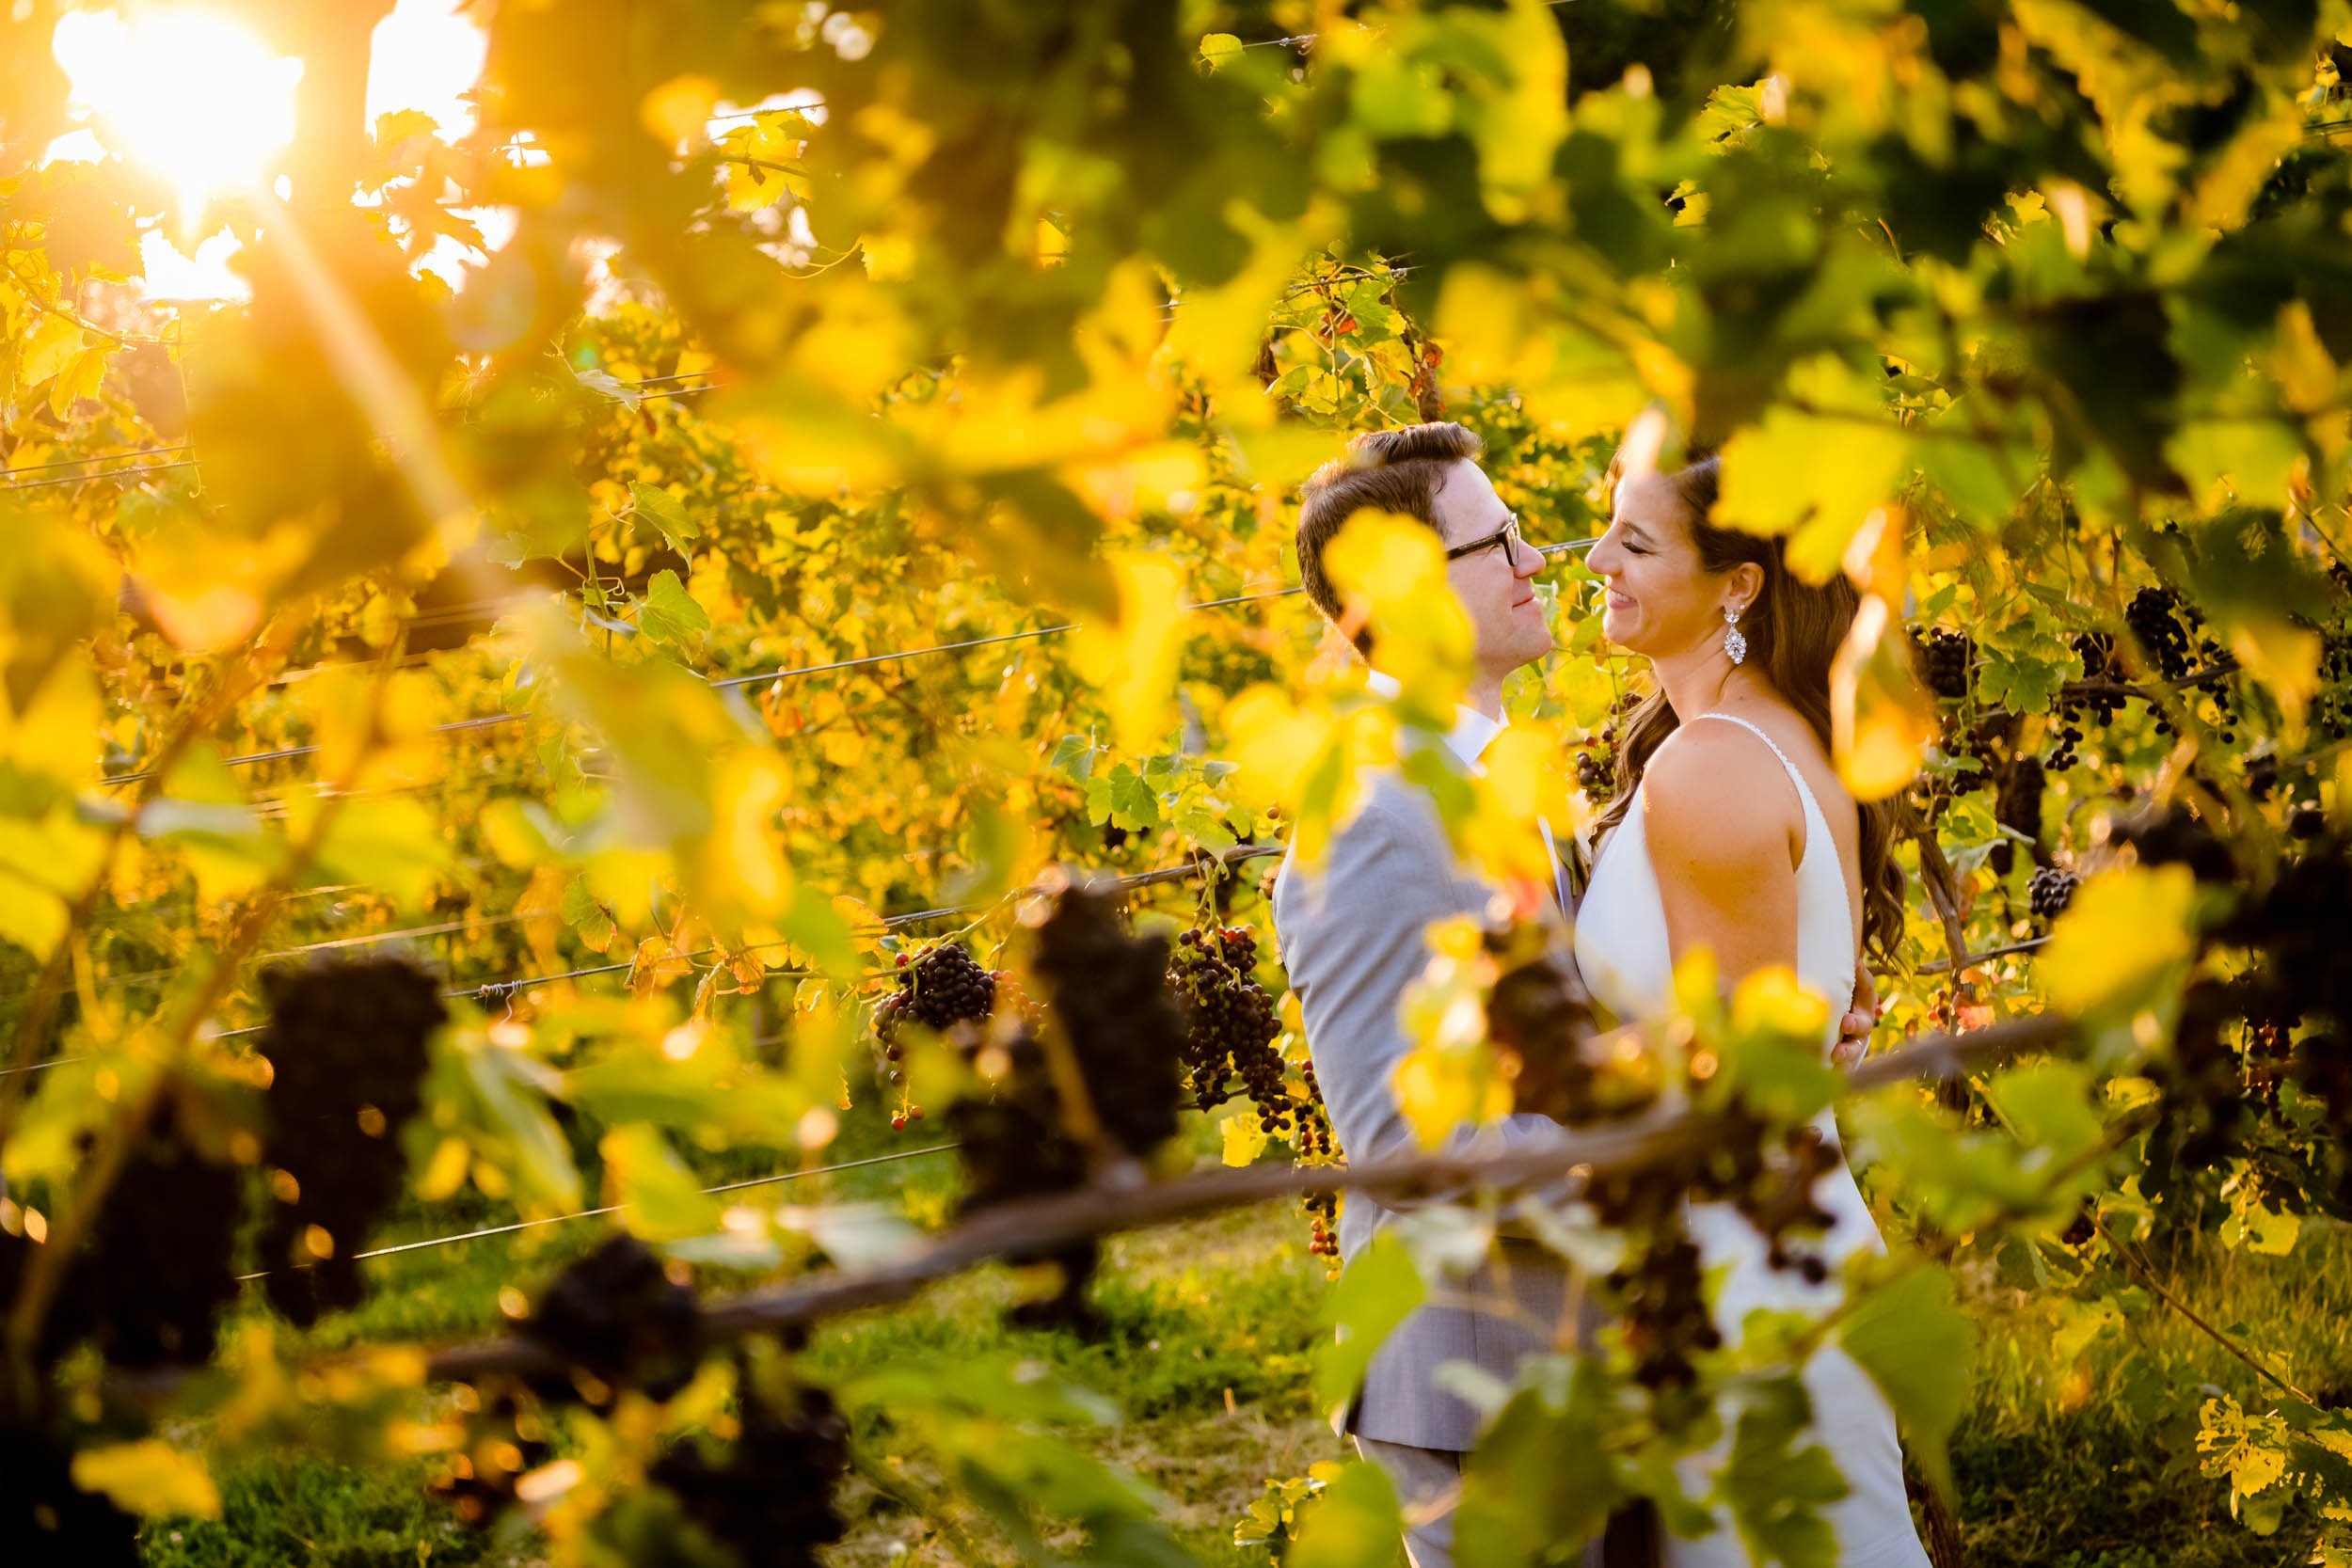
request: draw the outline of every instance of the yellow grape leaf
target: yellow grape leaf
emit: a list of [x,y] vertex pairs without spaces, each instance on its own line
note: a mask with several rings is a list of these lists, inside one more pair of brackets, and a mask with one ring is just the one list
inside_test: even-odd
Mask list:
[[1221,1156],[1224,1165],[1243,1168],[1253,1164],[1270,1141],[1255,1114],[1245,1113],[1229,1117],[1221,1125]]
[[701,1190],[700,1180],[679,1158],[658,1130],[646,1123],[634,1123],[608,1132],[597,1146],[604,1160],[608,1198],[622,1209],[622,1224],[633,1234],[651,1241],[671,1241],[707,1233],[719,1227],[720,1204]]
[[85,346],[83,330],[70,319],[44,311],[36,318],[33,328],[19,351],[18,374],[22,384],[29,388],[64,371]]
[[692,140],[707,123],[721,92],[718,84],[707,76],[682,73],[660,84],[646,94],[640,103],[640,122],[655,138],[670,148]]
[[0,689],[0,754],[24,772],[76,788],[95,782],[100,769],[100,743],[104,718],[103,704],[95,673],[86,658],[65,658],[56,663],[19,714],[9,714],[7,693]]
[[720,768],[712,803],[714,827],[704,847],[704,879],[707,892],[719,908],[733,906],[754,916],[771,917],[782,911],[793,886],[791,867],[784,856],[777,816],[787,802],[789,782],[784,761],[772,752],[746,747],[728,757]]
[[1715,511],[1715,521],[1764,535],[1788,534],[1790,569],[1806,581],[1822,582],[1838,569],[1853,537],[1899,487],[1910,467],[1910,443],[1881,411],[1883,404],[1873,390],[1863,402],[1851,372],[1825,357],[1807,362],[1790,373],[1791,392],[1836,413],[1812,414],[1775,404],[1759,422],[1740,429],[1723,449],[1721,498]]
[[2228,1470],[2233,1491],[2242,1496],[2251,1496],[2261,1492],[2280,1479],[2285,1469],[2286,1456],[2280,1449],[2247,1444],[2240,1447],[2231,1458]]
[[1549,372],[1549,344],[1529,317],[1527,293],[1502,272],[1477,262],[1467,262],[1446,270],[1436,316],[1436,334],[1443,346],[1448,376],[1470,383],[1542,381]]
[[77,353],[57,373],[51,386],[49,406],[53,417],[62,420],[68,418],[74,403],[79,400],[97,397],[111,361],[113,345],[102,343]]
[[2264,618],[2240,621],[2228,628],[2229,649],[2247,672],[2277,696],[2292,725],[2301,725],[2310,701],[2318,689],[2323,643],[2320,634],[2279,619]]
[[654,933],[642,939],[632,957],[627,983],[632,995],[643,995],[660,989],[670,981],[692,973],[692,963],[677,954],[669,939]]
[[451,1135],[441,1138],[417,1184],[418,1196],[427,1202],[442,1201],[453,1196],[463,1184],[469,1165],[471,1151],[465,1138]]
[[201,1462],[160,1440],[151,1438],[122,1444],[82,1449],[72,1457],[72,1475],[74,1485],[83,1491],[103,1495],[126,1512],[145,1516],[183,1515],[218,1519],[222,1509],[217,1487]]
[[1245,45],[1237,36],[1230,33],[1210,33],[1201,38],[1199,48],[1200,58],[1212,71],[1241,58]]
[[1883,800],[1901,791],[1918,772],[1924,749],[1936,738],[1939,727],[1933,704],[1915,679],[1905,637],[1886,600],[1874,594],[1864,597],[1831,668],[1833,753],[1842,781],[1858,801]]
[[2171,864],[2153,868],[2131,866],[2095,876],[2082,884],[2039,955],[2035,972],[2053,1006],[2072,1015],[2133,1008],[2145,1005],[2167,972],[2189,958],[2193,942],[2192,913],[2197,885],[2187,866]]
[[1527,222],[1546,200],[1558,203],[1560,186],[1554,171],[1555,152],[1569,129],[1568,59],[1559,24],[1546,0],[1512,0],[1502,12],[1457,11],[1447,18],[1449,26],[1480,33],[1508,67],[1508,89],[1491,99],[1470,98],[1464,104],[1469,128],[1478,147],[1478,166],[1485,206],[1499,221],[1508,224]]
[[68,906],[63,896],[0,869],[0,942],[19,945],[34,958],[45,963],[68,927]]
[[1109,560],[1118,596],[1118,620],[1112,625],[1090,619],[1082,624],[1071,641],[1073,663],[1083,678],[1099,688],[1115,723],[1120,746],[1138,754],[1154,750],[1174,723],[1176,677],[1184,612],[1184,575],[1166,556],[1138,551],[1121,551]]
[[1441,731],[1451,727],[1473,655],[1474,635],[1469,615],[1448,579],[1442,540],[1436,531],[1413,517],[1366,509],[1352,515],[1326,548],[1325,562],[1350,623],[1368,625],[1375,635],[1377,666],[1403,686],[1399,700],[1406,713]]

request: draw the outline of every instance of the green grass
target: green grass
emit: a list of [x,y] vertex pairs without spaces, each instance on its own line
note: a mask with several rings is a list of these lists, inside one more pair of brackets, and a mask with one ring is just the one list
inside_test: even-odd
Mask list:
[[[1005,1330],[1000,1314],[1020,1287],[1011,1270],[992,1267],[938,1286],[912,1304],[828,1324],[805,1352],[822,1376],[914,1364],[947,1370],[1007,1354],[1033,1358],[1120,1402],[1121,1420],[1076,1434],[1091,1451],[1132,1469],[1168,1497],[1168,1524],[1208,1564],[1263,1561],[1231,1545],[1231,1527],[1264,1481],[1345,1452],[1311,1410],[1304,1386],[1325,1281],[1295,1213],[1273,1206],[1112,1241],[1095,1296],[1111,1330],[1100,1342]],[[2293,1513],[2280,1535],[2259,1539],[2229,1517],[2226,1487],[2197,1473],[2196,1410],[2206,1386],[2257,1402],[2257,1376],[2153,1299],[2070,1358],[2057,1353],[2061,1306],[1972,1275],[1963,1292],[1980,1332],[1975,1396],[1952,1440],[1963,1530],[1973,1568],[2275,1568],[2307,1554],[2311,1521]],[[256,1452],[221,1460],[225,1517],[152,1526],[144,1551],[153,1568],[538,1563],[545,1544],[524,1528],[485,1537],[454,1528],[421,1497],[426,1464],[353,1471],[301,1454]],[[2212,1323],[2236,1325],[2314,1394],[2352,1388],[2352,1232],[2313,1227],[2290,1259],[2260,1259],[2194,1244],[2165,1263],[2170,1286]],[[501,1286],[541,1279],[604,1236],[603,1221],[582,1221],[394,1257],[371,1265],[378,1288],[367,1305],[305,1337],[320,1348],[392,1339],[447,1340],[497,1330]],[[946,1538],[859,1480],[844,1493],[851,1531],[832,1557],[843,1568],[906,1568],[958,1560]],[[779,1202],[903,1198],[916,1214],[937,1221],[953,1188],[952,1160],[933,1156],[753,1191]],[[469,1213],[407,1214],[382,1241],[499,1220],[480,1204]],[[860,1127],[828,1158],[853,1158],[893,1140]],[[991,1539],[977,1521],[958,1514],[949,1522]],[[920,1455],[904,1473],[922,1480]]]

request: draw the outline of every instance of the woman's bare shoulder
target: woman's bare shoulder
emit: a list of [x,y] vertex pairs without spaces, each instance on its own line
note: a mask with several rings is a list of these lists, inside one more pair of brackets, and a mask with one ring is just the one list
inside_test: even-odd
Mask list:
[[1642,783],[1646,829],[1653,838],[1674,841],[1702,860],[1724,861],[1785,851],[1791,831],[1792,794],[1773,782],[1782,775],[1777,761],[1755,735],[1729,723],[1695,722],[1683,725],[1649,759]]

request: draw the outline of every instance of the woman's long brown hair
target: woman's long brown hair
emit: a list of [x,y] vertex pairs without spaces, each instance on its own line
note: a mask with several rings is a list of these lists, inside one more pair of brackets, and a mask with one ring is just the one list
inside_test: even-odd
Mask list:
[[[1709,519],[1720,491],[1720,461],[1710,453],[1668,477],[1682,500],[1702,567],[1710,574],[1727,573],[1741,562],[1753,562],[1763,572],[1763,586],[1741,617],[1749,653],[1782,696],[1806,720],[1826,752],[1833,748],[1829,669],[1858,609],[1858,592],[1842,574],[1819,586],[1804,582],[1788,572],[1780,540],[1716,526]],[[1858,804],[1864,942],[1883,958],[1899,942],[1904,925],[1905,876],[1891,851],[1898,817],[1893,802]],[[1650,757],[1681,722],[1660,689],[1640,701],[1621,727],[1613,799],[1597,824],[1602,831],[1615,826],[1627,814]],[[1621,471],[1613,461],[1609,483],[1613,490]]]

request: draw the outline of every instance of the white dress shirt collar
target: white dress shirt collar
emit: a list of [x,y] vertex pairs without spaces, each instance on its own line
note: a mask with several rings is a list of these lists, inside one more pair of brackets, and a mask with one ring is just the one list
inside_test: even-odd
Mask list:
[[[1444,742],[1468,772],[1484,773],[1480,761],[1484,752],[1508,724],[1507,718],[1496,719],[1467,705],[1456,705],[1456,721]],[[1549,822],[1539,816],[1536,825],[1551,865],[1554,896],[1563,912],[1574,910]],[[1403,689],[1400,682],[1384,673],[1372,669],[1366,675],[1367,688],[1386,699],[1392,699]]]
[[[1496,719],[1467,705],[1457,705],[1455,723],[1445,738],[1446,745],[1467,769],[1475,769],[1484,752],[1508,724],[1507,719]],[[1387,700],[1395,698],[1402,689],[1401,682],[1380,671],[1371,670],[1366,673],[1367,688]]]

